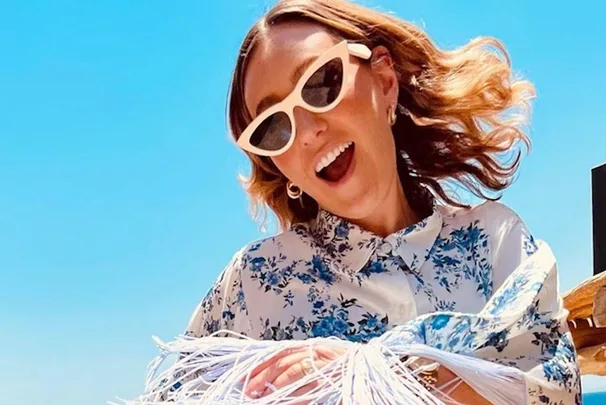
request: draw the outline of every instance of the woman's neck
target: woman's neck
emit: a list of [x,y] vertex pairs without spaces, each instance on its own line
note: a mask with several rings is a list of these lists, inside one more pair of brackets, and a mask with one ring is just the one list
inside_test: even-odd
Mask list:
[[382,237],[385,237],[397,231],[419,222],[422,218],[417,215],[412,208],[405,194],[398,177],[396,176],[396,184],[390,187],[390,191],[379,205],[374,209],[372,214],[362,219],[352,221],[362,228]]

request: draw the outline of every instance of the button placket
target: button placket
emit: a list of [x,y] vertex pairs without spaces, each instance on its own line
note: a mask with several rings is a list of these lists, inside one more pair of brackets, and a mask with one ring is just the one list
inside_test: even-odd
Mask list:
[[[390,311],[390,321],[397,325],[406,323],[418,315],[416,299],[410,281],[409,276],[401,270],[399,263],[395,260],[386,260],[386,265],[389,270],[388,274],[389,280],[383,290],[386,298],[389,303]],[[396,254],[393,248],[392,250],[394,255]]]

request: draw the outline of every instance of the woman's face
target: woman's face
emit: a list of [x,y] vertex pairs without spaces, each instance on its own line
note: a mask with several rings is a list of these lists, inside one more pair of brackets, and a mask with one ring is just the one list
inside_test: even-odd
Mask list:
[[[392,68],[390,55],[384,47],[374,49],[370,63],[365,63],[351,55],[348,63],[352,64],[351,75],[344,80],[342,101],[332,110],[324,113],[312,113],[300,107],[294,109],[296,137],[291,148],[281,155],[272,158],[273,162],[286,177],[310,196],[324,209],[336,215],[353,220],[369,218],[399,183],[397,176],[395,146],[387,113],[396,103],[398,91],[397,78]],[[307,59],[317,57],[338,42],[320,26],[304,23],[289,23],[273,27],[252,54],[245,76],[245,103],[253,118],[271,105],[261,101],[269,96],[276,102],[285,98],[293,89],[298,79],[297,71]],[[332,163],[324,167],[333,158]]]

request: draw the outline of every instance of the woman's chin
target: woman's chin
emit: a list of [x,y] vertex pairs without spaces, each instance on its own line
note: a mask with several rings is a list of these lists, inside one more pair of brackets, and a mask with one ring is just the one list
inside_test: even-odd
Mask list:
[[325,209],[337,216],[351,220],[362,219],[367,217],[373,212],[376,205],[376,200],[373,199],[374,194],[367,188],[356,187],[354,188],[344,189],[336,192],[331,196],[327,198],[326,204],[320,204]]

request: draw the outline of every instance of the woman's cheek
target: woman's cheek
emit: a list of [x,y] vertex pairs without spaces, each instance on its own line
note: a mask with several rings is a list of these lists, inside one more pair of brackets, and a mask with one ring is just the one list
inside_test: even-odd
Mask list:
[[283,175],[287,177],[290,181],[303,188],[308,181],[306,180],[305,169],[302,157],[297,152],[298,147],[294,144],[287,152],[279,156],[272,158],[273,162]]

